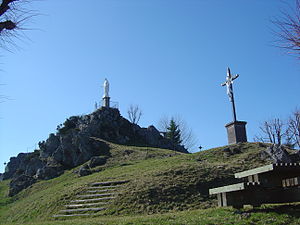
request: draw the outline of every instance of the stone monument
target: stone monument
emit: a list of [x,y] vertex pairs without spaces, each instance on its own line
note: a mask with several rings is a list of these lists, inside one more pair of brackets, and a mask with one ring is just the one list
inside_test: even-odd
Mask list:
[[226,84],[227,90],[227,94],[231,103],[232,107],[233,119],[233,121],[225,125],[225,126],[227,130],[228,140],[228,144],[235,144],[241,142],[247,142],[246,127],[247,122],[243,121],[238,121],[236,116],[236,112],[234,99],[233,86],[233,82],[237,77],[238,79],[239,75],[232,76],[229,68],[227,68],[227,75],[226,80],[227,81],[220,85],[225,86]]
[[109,83],[107,79],[105,77],[104,85],[103,83],[104,90],[104,94],[102,98],[103,102],[102,106],[108,108],[110,107],[110,103],[109,90]]

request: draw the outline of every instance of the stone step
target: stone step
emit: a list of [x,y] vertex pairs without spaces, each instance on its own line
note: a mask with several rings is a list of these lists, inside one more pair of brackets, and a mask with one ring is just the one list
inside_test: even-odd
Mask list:
[[97,202],[95,203],[91,203],[79,204],[75,204],[65,205],[66,208],[81,208],[100,205],[105,205],[109,203],[110,202]]
[[129,182],[128,180],[123,180],[119,181],[113,181],[99,182],[91,183],[90,186],[107,186],[112,185],[123,184]]
[[105,189],[109,189],[116,188],[114,189],[122,187],[124,185],[112,185],[110,186],[89,186],[84,189],[86,189],[90,190]]
[[87,198],[102,197],[106,197],[114,195],[112,194],[117,194],[115,193],[107,193],[103,194],[92,194],[78,195],[75,197],[82,198]]
[[102,208],[86,208],[74,209],[70,209],[60,210],[61,213],[66,213],[81,212],[96,212],[105,210],[107,208],[100,207]]
[[83,192],[85,193],[103,193],[112,191],[116,191],[116,189],[102,189],[98,190],[89,190]]
[[82,203],[87,202],[96,202],[110,200],[116,198],[114,197],[110,196],[112,197],[94,198],[96,199],[80,199],[72,200],[69,202],[73,203],[77,203],[84,202]]
[[71,217],[86,216],[91,216],[94,214],[59,214],[57,215],[56,215],[51,216],[55,218],[66,217]]

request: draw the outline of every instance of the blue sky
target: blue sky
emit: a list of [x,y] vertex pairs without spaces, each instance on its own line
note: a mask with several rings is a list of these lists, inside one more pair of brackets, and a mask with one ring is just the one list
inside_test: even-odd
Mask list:
[[106,77],[110,82],[110,93],[113,101],[117,101],[122,115],[127,118],[126,111],[130,104],[138,104],[144,112],[140,122],[141,126],[156,125],[162,116],[180,115],[193,130],[200,144],[206,149],[227,144],[227,135],[224,125],[231,121],[231,110],[225,88],[219,85],[225,81],[227,65],[234,74],[239,73],[240,77],[235,81],[234,87],[238,119],[247,121],[248,138],[250,142],[258,131],[259,123],[273,117],[285,118],[299,105],[300,71],[299,60],[286,54],[280,49],[273,46],[276,39],[271,30],[275,27],[269,21],[280,14],[280,10],[287,5],[281,0],[227,0],[91,0],[87,1],[71,0],[33,1],[31,7],[41,14],[31,23],[27,25],[31,30],[25,31],[26,37],[15,41],[19,48],[12,53],[2,50],[1,59],[0,84],[0,94],[8,96],[12,99],[0,104],[0,172],[4,169],[3,163],[8,161],[10,157],[22,152],[32,151],[39,141],[45,140],[51,132],[55,132],[57,126],[70,116],[89,113],[93,111],[95,101],[99,101],[102,96],[102,83]]

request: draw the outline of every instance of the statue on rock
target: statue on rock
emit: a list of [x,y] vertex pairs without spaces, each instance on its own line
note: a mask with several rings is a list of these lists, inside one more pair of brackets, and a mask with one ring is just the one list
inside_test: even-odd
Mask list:
[[110,104],[109,89],[109,83],[107,79],[105,77],[104,85],[103,83],[104,90],[104,94],[102,100],[103,98],[103,107],[110,108]]
[[104,89],[104,93],[103,98],[108,97],[109,97],[109,83],[107,79],[105,77],[104,86],[103,84]]

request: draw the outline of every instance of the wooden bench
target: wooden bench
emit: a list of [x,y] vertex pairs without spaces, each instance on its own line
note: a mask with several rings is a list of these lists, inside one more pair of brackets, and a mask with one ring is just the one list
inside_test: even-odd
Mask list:
[[267,203],[281,203],[300,202],[300,163],[282,163],[280,164],[272,164],[241,172],[234,174],[235,178],[244,180],[240,183],[214,188],[209,190],[209,195],[217,195],[218,201],[218,206],[232,206],[236,208],[240,208],[244,205],[251,205],[255,207]]

